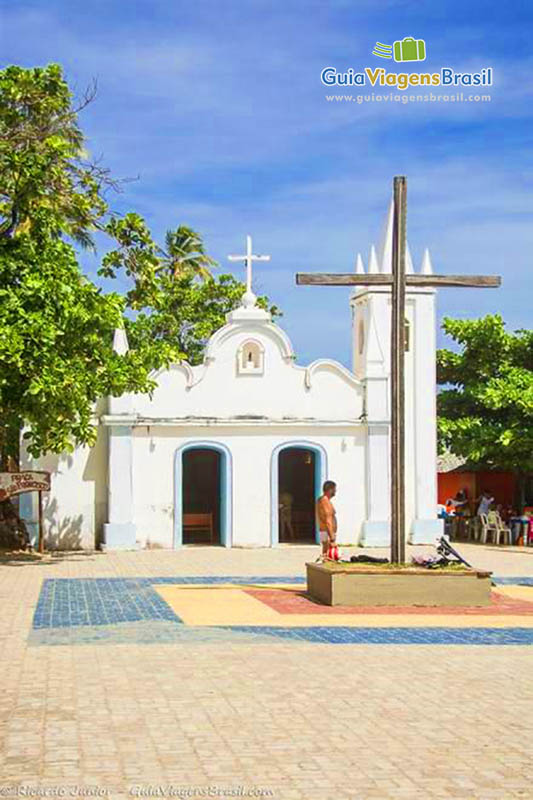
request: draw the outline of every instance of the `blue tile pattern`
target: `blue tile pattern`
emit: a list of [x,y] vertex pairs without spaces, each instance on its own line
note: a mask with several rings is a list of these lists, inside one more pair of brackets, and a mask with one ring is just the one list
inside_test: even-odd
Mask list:
[[268,635],[278,639],[333,644],[390,644],[444,645],[533,645],[533,628],[500,628],[402,627],[379,628],[365,627],[305,627],[297,628],[267,627],[255,628],[251,626],[228,626],[227,628],[236,633],[252,633],[257,630],[263,636]]
[[[305,586],[305,578],[301,576],[181,576],[175,577],[66,579],[44,579],[34,616],[28,644],[37,645],[105,643],[224,642],[273,642],[271,640],[335,644],[388,644],[533,645],[533,628],[486,628],[402,627],[378,628],[338,626],[302,627],[287,628],[279,626],[186,626],[154,589],[154,585],[222,585],[226,584],[249,585],[291,583]],[[533,577],[494,578],[496,584],[533,585]]]
[[492,577],[492,582],[495,584],[508,585],[512,585],[533,586],[533,577]]
[[132,578],[97,579],[45,579],[34,615],[33,624],[34,629],[105,625],[146,620],[156,620],[163,619],[180,623],[181,621],[168,605],[152,587],[150,579]]
[[28,639],[29,646],[44,646],[83,644],[87,645],[112,644],[160,644],[177,643],[184,644],[223,643],[227,644],[261,642],[272,645],[272,637],[268,635],[263,636],[259,633],[250,634],[220,627],[191,627],[164,620],[138,621],[111,625],[32,629]]
[[219,585],[229,583],[243,585],[267,583],[272,584],[286,583],[305,584],[305,577],[255,576],[203,576],[179,577],[131,578],[56,579],[45,579],[33,619],[33,628],[50,628],[88,625],[92,626],[149,620],[167,619],[176,622],[182,622],[154,589],[154,585],[168,584],[179,585],[193,585],[198,584]]

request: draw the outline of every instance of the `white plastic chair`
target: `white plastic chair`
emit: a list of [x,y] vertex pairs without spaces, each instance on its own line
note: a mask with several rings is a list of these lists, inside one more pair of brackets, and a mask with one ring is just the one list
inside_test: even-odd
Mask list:
[[493,512],[489,512],[489,515],[485,514],[480,514],[481,526],[480,542],[487,545],[487,539],[490,534],[493,544],[497,544],[498,532],[496,521],[493,516]]
[[499,513],[495,511],[496,529],[496,543],[501,544],[501,539],[503,536],[503,545],[507,544],[510,545],[512,540],[510,528],[503,522]]

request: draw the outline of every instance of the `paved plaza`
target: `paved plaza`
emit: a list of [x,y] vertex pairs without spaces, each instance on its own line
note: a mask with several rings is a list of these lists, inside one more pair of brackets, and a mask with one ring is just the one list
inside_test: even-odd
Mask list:
[[180,550],[0,557],[0,797],[20,796],[181,797],[261,797],[333,800],[375,798],[532,798],[533,659],[533,550],[463,545],[460,550],[477,568],[493,570],[495,583],[491,607],[476,609],[335,609],[316,606],[305,596],[304,563],[317,557],[317,548],[292,546],[256,550],[191,547]]

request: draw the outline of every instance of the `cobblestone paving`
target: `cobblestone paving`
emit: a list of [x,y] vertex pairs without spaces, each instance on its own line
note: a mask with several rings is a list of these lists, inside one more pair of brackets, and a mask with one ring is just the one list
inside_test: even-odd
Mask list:
[[[288,800],[332,800],[376,798],[532,798],[533,648],[514,644],[495,646],[452,644],[332,644],[280,638],[261,631],[259,646],[250,646],[248,633],[209,627],[198,633],[169,617],[82,625],[79,613],[75,627],[54,627],[62,642],[55,646],[31,641],[52,629],[32,628],[44,579],[145,579],[212,576],[303,576],[303,563],[316,556],[316,547],[253,551],[188,548],[176,553],[157,551],[117,554],[69,555],[30,562],[22,558],[0,563],[0,782],[3,797],[24,782],[37,797],[63,786],[67,796],[78,796],[96,786],[113,798],[140,796],[185,796],[185,790],[215,797],[230,789],[234,796],[267,796]],[[533,578],[533,552],[467,546],[460,548],[475,565],[509,578]],[[123,641],[69,641],[72,631],[102,632],[121,627]],[[178,642],[167,633],[178,629],[183,637]],[[148,633],[140,641],[139,625]]]

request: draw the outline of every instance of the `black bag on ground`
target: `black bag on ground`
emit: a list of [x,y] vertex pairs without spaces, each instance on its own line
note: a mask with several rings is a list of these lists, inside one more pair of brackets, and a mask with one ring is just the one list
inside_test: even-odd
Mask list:
[[351,562],[356,563],[373,563],[380,564],[389,563],[389,560],[386,558],[382,558],[361,554],[363,555],[352,556],[350,559]]

